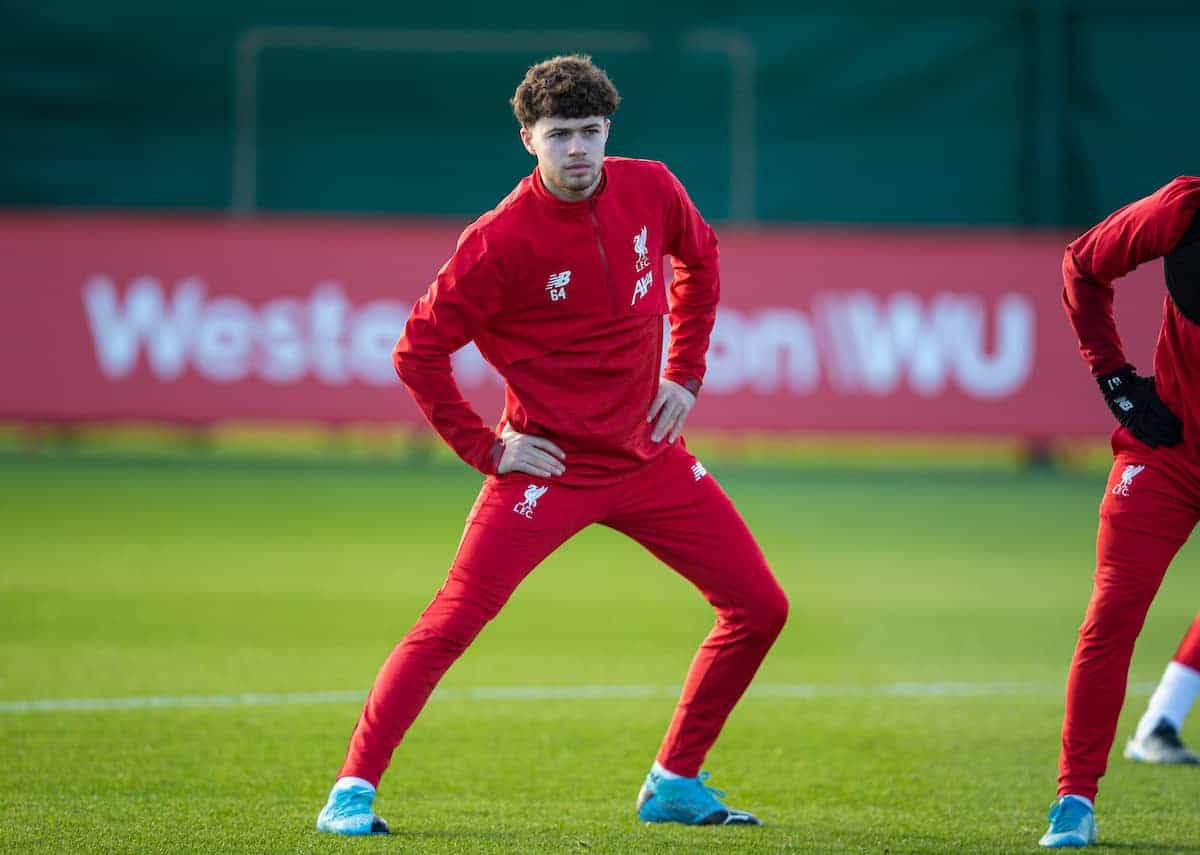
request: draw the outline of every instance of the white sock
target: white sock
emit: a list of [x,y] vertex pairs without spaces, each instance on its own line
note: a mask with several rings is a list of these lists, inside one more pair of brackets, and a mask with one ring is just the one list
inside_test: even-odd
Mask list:
[[364,787],[369,789],[373,795],[376,789],[371,783],[361,778],[350,776],[345,776],[337,779],[334,786],[333,790],[345,789],[353,786]]
[[652,772],[664,778],[671,779],[676,779],[686,777],[669,771],[660,765],[656,759],[652,766]]
[[1181,731],[1185,720],[1193,704],[1200,692],[1200,672],[1172,660],[1167,666],[1160,682],[1150,699],[1147,709],[1140,721],[1135,734],[1136,739],[1143,739],[1151,733],[1160,720],[1164,718],[1174,726],[1177,731]]
[[1067,798],[1068,797],[1082,801],[1094,812],[1094,805],[1092,800],[1081,795],[1073,794],[1067,794],[1062,797]]

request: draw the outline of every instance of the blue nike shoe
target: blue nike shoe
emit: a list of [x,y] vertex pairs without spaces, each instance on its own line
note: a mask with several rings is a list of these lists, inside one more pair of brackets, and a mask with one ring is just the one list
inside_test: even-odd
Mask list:
[[674,822],[689,825],[762,825],[761,821],[748,812],[728,808],[717,798],[726,796],[723,791],[706,786],[704,782],[710,777],[706,771],[694,778],[672,778],[663,776],[652,770],[648,775],[637,798],[637,809],[639,820],[650,823]]
[[1039,841],[1040,846],[1049,848],[1082,847],[1097,843],[1097,829],[1092,806],[1081,798],[1069,794],[1057,799],[1052,805],[1047,818],[1051,824]]
[[388,824],[381,818],[375,815],[372,808],[375,795],[374,789],[367,785],[354,783],[340,783],[334,785],[327,802],[317,818],[316,826],[319,831],[345,835],[389,834]]

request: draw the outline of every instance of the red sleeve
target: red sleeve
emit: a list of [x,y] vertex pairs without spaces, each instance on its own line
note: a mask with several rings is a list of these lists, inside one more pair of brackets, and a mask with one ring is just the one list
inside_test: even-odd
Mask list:
[[1083,357],[1096,377],[1119,370],[1126,362],[1113,314],[1113,281],[1131,271],[1143,262],[1169,254],[1183,237],[1200,203],[1200,178],[1183,176],[1175,179],[1151,195],[1123,207],[1068,245],[1063,260],[1063,302],[1070,322],[1077,335]]
[[489,317],[499,309],[501,284],[494,253],[489,254],[486,237],[475,225],[463,232],[453,256],[441,269],[426,294],[417,302],[393,351],[393,361],[398,375],[434,429],[463,460],[485,474],[495,474],[503,448],[499,439],[463,397],[451,371],[450,355],[476,337]]
[[683,385],[695,394],[699,391],[706,369],[706,356],[719,298],[719,254],[716,234],[699,213],[682,185],[674,175],[667,171],[673,232],[665,247],[671,258],[674,275],[668,291],[669,318],[671,327],[671,338],[664,375],[668,379]]

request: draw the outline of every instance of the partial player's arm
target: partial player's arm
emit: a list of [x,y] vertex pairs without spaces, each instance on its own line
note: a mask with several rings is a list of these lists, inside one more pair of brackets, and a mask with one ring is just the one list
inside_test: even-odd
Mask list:
[[488,317],[499,309],[500,301],[500,273],[489,257],[485,236],[472,226],[462,236],[453,256],[442,268],[427,292],[417,303],[393,352],[394,368],[429,422],[438,433],[463,460],[485,474],[496,474],[504,451],[503,444],[464,398],[452,374],[450,356],[479,333]]
[[667,170],[671,214],[674,219],[674,231],[664,250],[671,256],[674,275],[668,291],[669,318],[671,327],[671,340],[664,372],[666,378],[685,387],[694,394],[698,393],[706,371],[706,356],[719,298],[719,253],[717,236],[695,207],[681,183]]
[[1200,205],[1200,179],[1186,176],[1174,180],[1149,196],[1123,207],[1068,245],[1063,262],[1063,304],[1080,343],[1081,352],[1096,378],[1121,370],[1126,361],[1113,316],[1113,282],[1146,261],[1168,255],[1179,244]]
[[[1147,260],[1174,254],[1194,226],[1200,206],[1200,178],[1179,177],[1151,195],[1120,209],[1067,246],[1063,263],[1063,303],[1080,343],[1080,352],[1089,365],[1115,418],[1140,440],[1153,447],[1176,444],[1183,434],[1179,419],[1157,398],[1152,377],[1139,377],[1131,364],[1127,364],[1113,314],[1113,282]],[[1176,302],[1200,296],[1173,293]]]
[[664,250],[671,256],[674,274],[668,293],[671,341],[659,390],[646,419],[655,422],[652,439],[673,442],[680,434],[702,384],[706,368],[706,355],[719,297],[719,255],[716,235],[697,210],[680,182],[668,171],[664,170],[668,185],[670,217],[673,230]]

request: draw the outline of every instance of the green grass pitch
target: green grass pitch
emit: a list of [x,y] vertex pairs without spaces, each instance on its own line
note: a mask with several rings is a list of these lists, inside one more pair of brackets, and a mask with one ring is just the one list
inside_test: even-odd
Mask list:
[[[354,700],[121,709],[17,710],[18,701],[365,691],[381,661],[440,584],[479,481],[465,467],[349,464],[43,460],[9,455],[0,469],[0,851],[26,853],[635,852],[1034,852],[1053,793],[1063,678],[1088,593],[1101,474],[873,472],[709,466],[742,508],[792,600],[791,621],[706,763],[733,805],[759,812],[764,829],[643,827],[633,816],[633,799],[671,713],[672,695],[712,616],[688,585],[635,546],[603,528],[588,530],[540,567],[450,673],[403,745],[382,785],[378,807],[396,832],[387,838],[335,839],[312,828],[359,708]],[[1101,842],[1123,853],[1200,852],[1200,770],[1143,768],[1120,759],[1119,748],[1146,702],[1144,688],[1129,698],[1098,808]],[[1133,683],[1154,683],[1200,602],[1194,550],[1184,549],[1158,597],[1134,658]],[[593,697],[478,696],[466,690],[510,687],[586,689]],[[607,698],[602,687],[648,687]],[[955,684],[948,695],[930,694],[932,684]]]

